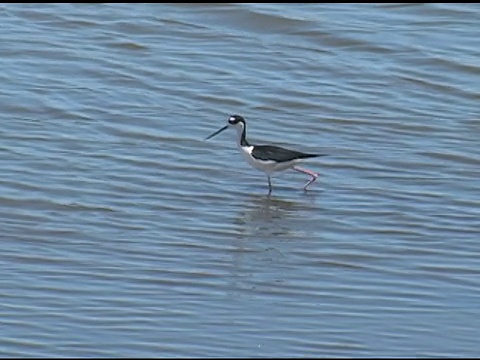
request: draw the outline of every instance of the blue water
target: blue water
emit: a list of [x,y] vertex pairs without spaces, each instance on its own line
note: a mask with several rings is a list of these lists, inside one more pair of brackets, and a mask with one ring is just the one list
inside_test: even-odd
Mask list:
[[[478,108],[480,97],[480,5],[474,4],[5,4],[1,6],[0,77],[0,228],[2,248],[0,259],[0,357],[476,357],[480,350],[480,197],[480,124]],[[329,156],[307,160],[303,166],[321,174],[307,193],[301,190],[309,177],[290,170],[274,175],[272,196],[268,196],[267,176],[250,167],[237,152],[233,129],[205,142],[205,137],[226,124],[231,113],[246,117],[251,143],[270,143]]]

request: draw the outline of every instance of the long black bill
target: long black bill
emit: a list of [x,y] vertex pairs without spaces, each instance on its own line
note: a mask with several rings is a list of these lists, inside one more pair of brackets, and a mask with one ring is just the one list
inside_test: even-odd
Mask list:
[[205,138],[205,140],[208,140],[213,137],[217,135],[228,128],[228,125],[227,125],[222,128],[218,130],[212,134]]

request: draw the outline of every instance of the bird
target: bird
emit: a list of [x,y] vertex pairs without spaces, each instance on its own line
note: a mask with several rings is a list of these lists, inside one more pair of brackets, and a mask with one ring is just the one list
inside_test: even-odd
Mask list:
[[273,173],[290,169],[312,176],[303,188],[305,192],[308,187],[316,180],[319,174],[307,169],[301,168],[296,164],[308,158],[312,158],[326,155],[320,154],[306,153],[273,145],[253,145],[248,142],[246,136],[246,120],[241,115],[231,115],[228,119],[228,124],[205,138],[207,141],[225,130],[231,127],[235,128],[237,132],[237,145],[243,158],[253,167],[265,173],[268,179],[268,194],[270,195],[272,191],[272,184],[271,179]]

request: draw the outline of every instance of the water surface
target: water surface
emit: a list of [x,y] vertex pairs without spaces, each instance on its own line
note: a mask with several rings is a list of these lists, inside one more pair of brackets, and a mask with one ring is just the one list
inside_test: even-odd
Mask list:
[[[0,79],[0,225],[2,244],[0,267],[0,357],[475,357],[479,354],[480,305],[480,208],[479,33],[480,6],[476,4],[5,4],[1,6]],[[298,150],[326,153],[330,156],[309,160],[304,166],[322,174],[308,193],[302,191],[306,176],[292,171],[274,176],[272,196],[268,197],[266,176],[245,164],[235,148],[233,130],[205,142],[203,138],[222,126],[233,113],[247,118],[250,142],[279,144]]]

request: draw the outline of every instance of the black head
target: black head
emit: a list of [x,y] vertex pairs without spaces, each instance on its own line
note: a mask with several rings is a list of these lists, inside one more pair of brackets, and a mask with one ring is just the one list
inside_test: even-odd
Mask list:
[[243,131],[244,133],[245,125],[245,121],[243,117],[239,115],[231,115],[228,120],[228,124],[215,132],[207,137],[205,140],[207,140],[213,137],[227,129],[227,128],[231,126],[235,128],[239,131],[240,135]]
[[236,125],[241,122],[241,123],[245,124],[245,120],[242,116],[238,115],[231,115],[228,121],[230,125]]

